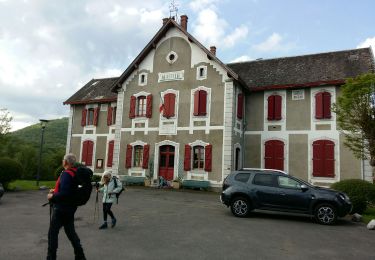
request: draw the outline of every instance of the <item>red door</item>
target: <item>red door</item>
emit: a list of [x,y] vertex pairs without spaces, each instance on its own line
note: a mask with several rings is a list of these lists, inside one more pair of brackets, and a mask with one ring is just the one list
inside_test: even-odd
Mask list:
[[284,144],[282,141],[276,140],[270,140],[265,143],[265,168],[269,169],[273,169],[284,170]]
[[161,176],[165,179],[168,180],[173,180],[174,170],[174,166],[175,148],[169,145],[165,145],[160,147],[159,164],[159,176]]
[[318,177],[335,177],[334,173],[335,171],[334,166],[335,162],[334,153],[334,142],[333,142],[329,140],[318,140],[314,142],[313,143],[313,176]]

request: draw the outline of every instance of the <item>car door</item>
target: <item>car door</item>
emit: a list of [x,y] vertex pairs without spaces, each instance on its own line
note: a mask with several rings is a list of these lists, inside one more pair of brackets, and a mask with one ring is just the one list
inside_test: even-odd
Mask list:
[[276,186],[276,179],[274,175],[273,174],[265,173],[257,173],[254,177],[252,183],[252,191],[255,196],[257,204],[258,204],[258,208],[272,208],[277,207],[278,196],[278,192]]
[[299,182],[293,178],[283,175],[279,175],[277,178],[277,189],[279,197],[277,204],[280,209],[291,211],[308,212],[309,207],[311,200],[311,190],[307,189],[308,190],[302,190],[301,187],[302,183]]

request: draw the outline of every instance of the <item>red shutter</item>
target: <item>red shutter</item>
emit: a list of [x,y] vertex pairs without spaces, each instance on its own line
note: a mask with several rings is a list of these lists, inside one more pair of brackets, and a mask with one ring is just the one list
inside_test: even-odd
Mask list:
[[281,120],[282,116],[281,117],[282,107],[282,97],[279,95],[275,95],[274,98],[275,103],[274,104],[274,119],[277,120]]
[[264,156],[265,162],[265,168],[268,169],[272,169],[273,167],[273,152],[272,141],[268,141],[266,142],[265,143],[265,158]]
[[143,151],[143,157],[142,168],[144,169],[148,169],[149,155],[150,145],[146,144],[145,146],[144,144]]
[[324,140],[319,140],[314,142],[313,143],[313,176],[317,177],[321,177],[324,176]]
[[199,114],[199,91],[197,91],[199,90],[195,91],[194,96],[194,116],[198,116]]
[[93,151],[94,143],[91,141],[87,141],[87,158],[86,165],[88,166],[92,166],[93,156]]
[[126,156],[126,162],[125,167],[127,168],[131,168],[132,162],[132,147],[131,145],[127,145]]
[[238,119],[242,119],[243,117],[243,97],[244,97],[242,93],[240,93],[239,95],[238,93],[237,108],[237,117]]
[[164,103],[163,116],[167,118],[171,117],[170,116],[169,110],[170,108],[170,100],[169,98],[170,94],[166,94],[165,96],[164,94]]
[[169,93],[164,96],[164,112],[163,116],[169,118],[175,116],[175,94],[171,93]]
[[109,142],[108,145],[108,150],[107,163],[107,167],[112,167],[113,161],[113,154],[114,146],[114,142],[113,140]]
[[203,116],[207,114],[207,92],[203,90],[200,90],[199,93],[199,115]]
[[267,119],[270,120],[274,120],[274,103],[275,97],[273,96],[269,96],[268,99],[268,115]]
[[85,164],[86,166],[87,154],[87,143],[85,140],[82,145],[81,156],[81,162]]
[[94,119],[93,123],[95,127],[96,126],[98,125],[98,119],[100,107],[96,107],[94,110]]
[[318,119],[322,119],[323,117],[323,93],[317,93],[315,96],[315,118]]
[[185,145],[185,151],[184,166],[184,170],[186,171],[190,171],[191,169],[191,146],[189,145]]
[[210,172],[212,171],[212,145],[207,145],[205,148],[205,169],[203,170]]
[[335,161],[334,156],[334,142],[327,140],[325,140],[324,153],[325,162],[324,163],[324,175],[328,177],[333,177],[335,176],[334,171],[334,165]]
[[135,114],[136,102],[136,98],[135,96],[131,96],[130,101],[130,107],[129,114],[129,118],[135,118]]
[[151,118],[152,114],[152,96],[151,94],[147,96],[146,101],[147,99],[146,112],[146,116],[147,118]]
[[109,104],[107,114],[107,124],[108,126],[112,125],[112,119],[113,109]]
[[328,92],[324,92],[323,95],[323,117],[327,119],[331,118],[331,94]]
[[274,143],[274,169],[283,170],[284,170],[284,143],[281,141],[275,140]]
[[87,109],[83,109],[82,111],[81,126],[85,126],[86,124]]

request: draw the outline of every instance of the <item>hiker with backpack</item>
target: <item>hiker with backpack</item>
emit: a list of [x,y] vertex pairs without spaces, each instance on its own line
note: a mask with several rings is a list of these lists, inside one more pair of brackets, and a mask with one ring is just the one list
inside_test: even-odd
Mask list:
[[76,162],[76,158],[74,154],[68,154],[64,156],[63,163],[64,170],[61,174],[56,182],[55,189],[51,189],[47,197],[53,210],[52,216],[50,219],[50,225],[48,235],[48,247],[47,260],[55,260],[58,246],[58,236],[60,228],[63,227],[68,238],[73,246],[76,260],[84,260],[86,259],[78,236],[75,230],[74,223],[74,216],[77,209],[77,204],[74,198],[77,196],[75,174],[78,170],[74,166]]
[[108,228],[107,219],[108,214],[111,218],[111,228],[115,227],[117,221],[111,209],[112,205],[116,200],[117,202],[118,197],[117,195],[121,193],[123,190],[122,184],[120,180],[116,177],[111,175],[111,171],[106,171],[103,175],[101,181],[102,187],[97,189],[97,192],[102,192],[103,194],[102,204],[103,206],[103,218],[104,222],[103,223],[99,228],[100,229],[104,229]]

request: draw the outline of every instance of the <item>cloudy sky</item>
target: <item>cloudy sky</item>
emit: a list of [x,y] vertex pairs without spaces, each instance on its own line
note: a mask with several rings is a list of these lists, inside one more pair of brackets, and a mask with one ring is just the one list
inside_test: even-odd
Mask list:
[[[7,108],[13,117],[12,128],[14,130],[36,123],[41,119],[54,119],[68,116],[68,107],[61,104],[90,79],[120,75],[161,27],[163,17],[169,17],[170,0],[146,0],[142,1],[126,0],[0,0],[0,108]],[[375,1],[371,0],[250,0],[177,0],[178,8],[178,15],[184,14],[188,15],[188,31],[207,47],[213,45],[217,46],[217,56],[225,63],[262,58],[271,58],[340,50],[372,46],[375,51]]]

